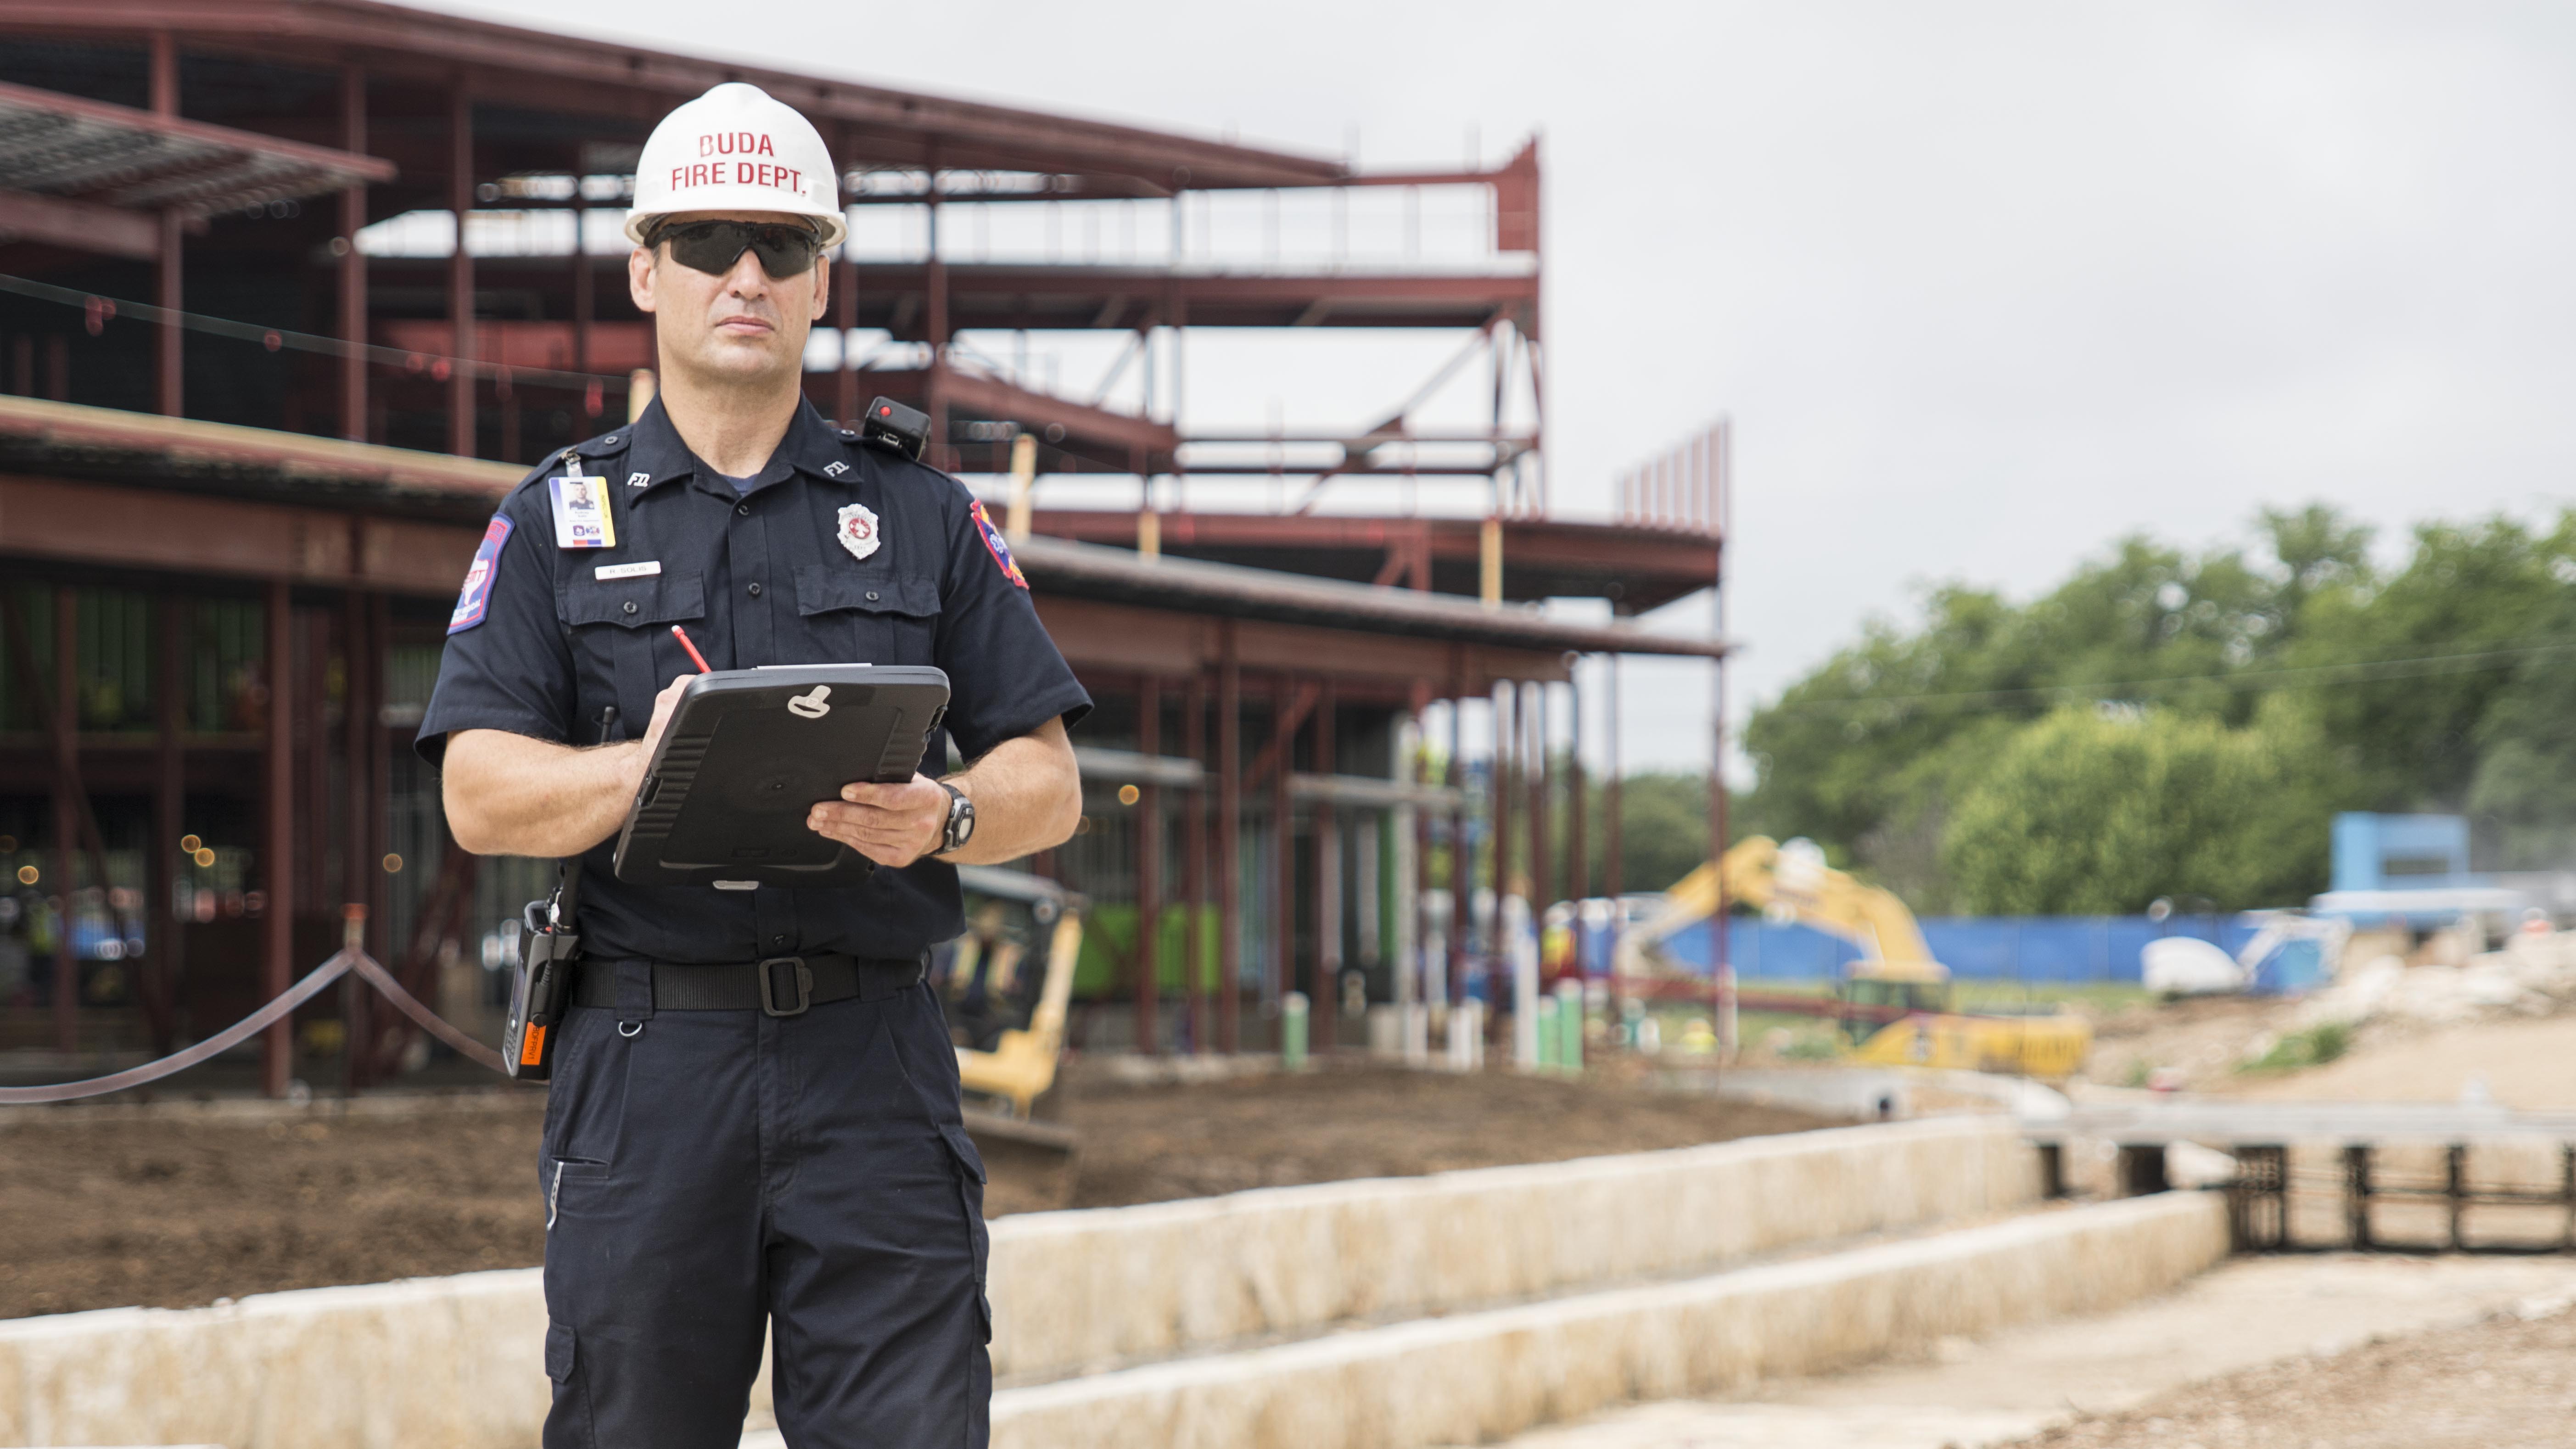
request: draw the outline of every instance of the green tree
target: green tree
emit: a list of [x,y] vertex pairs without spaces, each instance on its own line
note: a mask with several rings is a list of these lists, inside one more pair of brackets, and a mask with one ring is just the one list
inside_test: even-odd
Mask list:
[[[1913,627],[1874,621],[1856,642],[1754,714],[1745,737],[1760,777],[1748,801],[1746,829],[1816,838],[1833,858],[1900,891],[1920,910],[1981,909],[2011,873],[1957,877],[1967,835],[1953,831],[1976,791],[1980,810],[1994,809],[1997,761],[2031,747],[2031,725],[2070,705],[2147,712],[2161,731],[2192,720],[2268,738],[2296,725],[2322,768],[2315,795],[2280,794],[2281,810],[2306,812],[2296,839],[2314,840],[2333,809],[2467,811],[2476,827],[2482,867],[2535,868],[2576,865],[2576,511],[2542,527],[2509,518],[2424,525],[2413,531],[2402,567],[2373,568],[2370,531],[2322,505],[2260,513],[2247,543],[2193,553],[2138,536],[2123,540],[2027,605],[1954,584],[1929,591]],[[2321,856],[2264,848],[2260,859],[2311,861],[2305,883],[2255,872],[2275,901],[2323,887]],[[2203,839],[2202,858],[2220,860],[2273,826],[2230,816],[2238,836]],[[2098,851],[2093,869],[2135,850]]]
[[2297,903],[2323,873],[2328,843],[2330,779],[2314,720],[2293,701],[2269,705],[2248,726],[2232,727],[2212,716],[2161,709],[2066,708],[2021,728],[1961,795],[1940,841],[1944,866],[1968,911],[2005,914],[2132,913],[2162,895],[2199,894],[2226,908]]
[[2520,522],[2498,518],[2467,526],[2433,524],[2418,528],[2408,565],[2375,589],[2340,589],[2321,594],[2304,609],[2302,637],[2286,663],[2350,668],[2329,687],[2314,690],[2326,735],[2350,749],[2357,807],[2387,810],[2459,810],[2467,807],[2484,756],[2546,725],[2538,707],[2510,704],[2515,697],[2545,697],[2570,660],[2566,653],[2518,653],[2571,637],[2570,580],[2576,567],[2576,520],[2563,515],[2552,532],[2538,535]]
[[1748,827],[1781,837],[1810,835],[1839,863],[1861,869],[1926,910],[1963,909],[1943,862],[1942,838],[1958,793],[2021,726],[2070,701],[2154,701],[2160,709],[2242,725],[2251,719],[2260,693],[2237,687],[2233,674],[2277,667],[2297,647],[2316,600],[2369,589],[2368,530],[2316,505],[2258,517],[2256,544],[2192,554],[2139,536],[2121,540],[2050,593],[2020,607],[1989,591],[1948,585],[1926,595],[1921,626],[1908,632],[1884,621],[1752,717],[1745,740],[1760,773],[1748,803]]

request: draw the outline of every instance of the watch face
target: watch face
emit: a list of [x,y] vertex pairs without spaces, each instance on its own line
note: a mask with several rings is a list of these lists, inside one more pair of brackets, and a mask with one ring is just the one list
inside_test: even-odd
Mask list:
[[969,841],[974,830],[976,821],[974,809],[970,801],[959,800],[955,805],[950,823],[950,833],[956,846],[962,846]]

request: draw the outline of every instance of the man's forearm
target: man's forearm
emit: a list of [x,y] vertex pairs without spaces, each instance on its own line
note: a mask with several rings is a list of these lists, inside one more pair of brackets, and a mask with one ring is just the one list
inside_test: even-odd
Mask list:
[[1052,721],[1034,733],[1003,742],[958,775],[948,777],[976,806],[976,831],[964,848],[940,858],[962,864],[988,864],[1014,860],[1061,843],[1072,834],[1081,812],[1079,774],[1061,721]]
[[562,857],[576,854],[610,837],[622,822],[638,785],[645,761],[643,742],[633,741],[590,748],[575,748],[496,730],[466,730],[450,739],[443,768],[442,796],[450,829],[461,847],[475,854]]

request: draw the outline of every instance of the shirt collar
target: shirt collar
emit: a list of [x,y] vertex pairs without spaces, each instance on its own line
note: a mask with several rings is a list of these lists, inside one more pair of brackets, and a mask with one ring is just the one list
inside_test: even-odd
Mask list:
[[[731,485],[693,454],[670,421],[658,396],[628,430],[627,481],[644,478],[636,487],[645,491],[694,476],[729,499],[734,496]],[[768,464],[754,477],[749,492],[756,492],[786,479],[798,470],[820,479],[834,478],[833,464],[843,464],[842,473],[848,472],[844,435],[823,419],[809,401],[801,399],[786,432]]]

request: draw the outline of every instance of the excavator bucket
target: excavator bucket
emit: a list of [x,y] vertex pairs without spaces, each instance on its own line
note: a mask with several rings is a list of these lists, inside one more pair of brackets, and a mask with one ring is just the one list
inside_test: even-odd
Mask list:
[[[952,1028],[965,1039],[956,1047],[967,1125],[990,1174],[1009,1178],[1014,1199],[1033,1205],[1063,1205],[1072,1195],[1079,1149],[1075,1132],[1044,1119],[1052,1109],[1069,1000],[1082,941],[1083,899],[1038,876],[983,867],[961,867],[961,885],[979,901],[969,933],[958,943],[946,984]],[[1028,971],[1030,947],[1044,943],[1042,974]]]
[[1059,1208],[1071,1205],[1077,1177],[1079,1138],[1072,1130],[1049,1123],[1025,1121],[971,1107],[963,1113],[964,1124],[985,1163],[988,1176],[1006,1182],[1013,1204],[1027,1208]]

